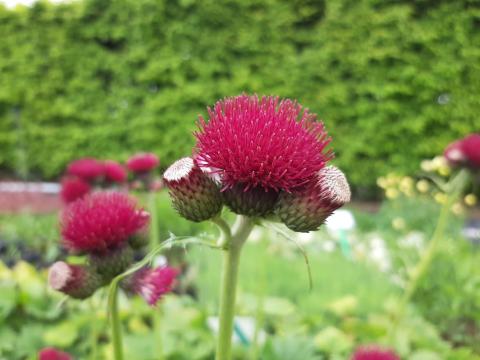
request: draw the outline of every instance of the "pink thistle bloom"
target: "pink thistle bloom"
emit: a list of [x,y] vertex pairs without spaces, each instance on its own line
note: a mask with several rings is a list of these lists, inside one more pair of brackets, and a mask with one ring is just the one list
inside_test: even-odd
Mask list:
[[199,131],[196,135],[197,139],[196,156],[199,166],[219,175],[224,189],[232,188],[239,184],[245,191],[259,187],[268,190],[278,191],[283,190],[289,192],[307,183],[326,163],[332,156],[332,152],[323,152],[330,141],[322,122],[317,122],[315,115],[310,113],[295,101],[270,96],[259,98],[255,96],[239,95],[241,96],[226,98],[216,103],[213,108],[208,108],[209,118],[208,123],[200,116]]
[[127,168],[131,171],[135,173],[148,173],[159,165],[159,158],[155,154],[151,153],[138,153],[131,157],[127,162]]
[[472,134],[463,139],[462,144],[462,149],[469,164],[471,166],[475,168],[480,168],[480,134]]
[[93,158],[84,158],[72,162],[68,165],[67,170],[67,174],[74,176],[84,179],[86,181],[93,181],[103,176],[104,174],[104,167],[102,163]]
[[385,349],[372,345],[367,346],[362,346],[358,348],[352,356],[350,360],[400,360],[393,350]]
[[68,354],[64,352],[51,347],[48,347],[41,350],[38,355],[38,359],[41,360],[73,360],[73,358]]
[[142,229],[149,222],[149,214],[145,211],[136,209],[136,201],[125,194],[116,192],[98,192],[87,196],[72,203],[64,210],[61,216],[61,231],[63,238],[64,245],[69,249],[73,251],[78,251],[97,252],[101,253],[119,246],[124,243],[132,236]]
[[80,178],[74,177],[64,177],[61,182],[61,187],[60,196],[63,201],[67,204],[72,202],[84,196],[90,192],[91,188],[88,182]]
[[127,173],[124,167],[119,163],[115,161],[111,160],[106,160],[104,163],[104,170],[106,182],[107,181],[114,183],[122,183],[126,180],[127,176]]
[[164,295],[172,290],[175,280],[178,274],[178,270],[167,266],[150,269],[142,269],[135,274],[133,280],[133,291],[143,297],[150,306],[155,306],[157,303]]
[[84,265],[71,265],[61,261],[57,261],[49,268],[48,281],[52,289],[62,292],[74,298],[80,299],[84,299],[90,296],[102,285],[102,281],[99,275]]
[[451,166],[459,166],[466,162],[466,158],[462,148],[462,140],[458,140],[448,145],[444,152],[444,156],[445,158]]

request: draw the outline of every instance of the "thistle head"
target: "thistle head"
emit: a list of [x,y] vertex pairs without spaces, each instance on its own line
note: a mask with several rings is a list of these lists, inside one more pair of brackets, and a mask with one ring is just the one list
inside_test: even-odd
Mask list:
[[220,211],[223,205],[220,191],[216,183],[203,171],[198,166],[192,158],[187,157],[179,160],[172,164],[165,172],[163,178],[164,182],[168,188],[173,205],[180,215],[189,220],[197,222],[207,220],[217,215]]
[[305,232],[317,230],[334,211],[350,201],[351,195],[350,187],[346,178],[342,171],[333,166],[327,166],[319,171],[309,184],[308,184],[300,191],[289,193],[281,193],[276,208],[276,212],[285,225],[294,231],[301,232]]
[[124,183],[127,178],[127,173],[124,167],[119,163],[115,161],[111,160],[106,160],[104,163],[104,167],[105,179],[107,182],[114,183]]
[[77,252],[90,252],[103,253],[109,250],[120,246],[128,241],[130,237],[134,235],[144,227],[149,222],[149,214],[142,210],[136,208],[136,202],[126,194],[115,192],[97,192],[89,195],[72,203],[63,210],[61,217],[61,230],[63,242],[67,249]]
[[468,167],[472,169],[480,169],[480,134],[470,134],[464,138],[456,141],[447,146],[444,152],[444,157],[446,158],[450,165],[455,167],[464,166]]
[[41,350],[38,355],[38,359],[41,360],[73,360],[73,359],[69,354],[51,347],[48,347]]
[[83,265],[71,265],[59,260],[50,267],[48,277],[48,282],[51,288],[57,291],[63,292],[73,298],[82,299],[90,297],[102,284],[100,277],[93,271],[89,268]]
[[305,185],[325,164],[332,157],[332,153],[324,151],[330,140],[325,131],[323,123],[316,121],[316,116],[292,100],[275,97],[262,97],[242,95],[236,97],[226,98],[216,103],[213,108],[208,109],[209,119],[205,120],[200,116],[199,129],[197,133],[196,159],[200,167],[218,176],[221,181],[223,190],[234,188],[247,192],[253,189],[260,189],[266,192],[278,193],[282,191],[291,192]]
[[61,185],[60,196],[64,203],[68,204],[84,196],[90,192],[91,188],[88,182],[80,178],[76,177],[64,177],[61,181]]
[[139,271],[133,276],[132,285],[134,292],[143,297],[150,306],[155,306],[160,299],[166,294],[172,290],[179,270],[166,266],[150,269],[145,268]]
[[83,158],[74,161],[69,164],[67,168],[67,174],[69,175],[78,177],[86,181],[91,182],[103,177],[104,173],[104,167],[102,163],[93,158]]
[[152,153],[137,153],[127,160],[127,168],[132,172],[138,174],[144,174],[150,172],[158,166],[160,162],[158,157]]
[[362,346],[358,348],[352,356],[350,360],[400,360],[393,350],[381,348],[381,347],[373,345],[367,346]]

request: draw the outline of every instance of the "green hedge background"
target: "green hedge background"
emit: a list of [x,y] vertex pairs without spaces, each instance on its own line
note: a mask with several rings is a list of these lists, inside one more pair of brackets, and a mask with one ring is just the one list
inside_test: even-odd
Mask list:
[[414,172],[422,159],[439,153],[450,140],[480,128],[480,2],[476,0],[389,0],[201,0],[85,0],[59,5],[39,3],[31,8],[22,7],[11,10],[0,7],[0,171],[4,174],[51,178],[59,175],[68,161],[86,155],[123,160],[134,151],[151,150],[159,154],[165,166],[179,157],[190,153],[194,140],[190,133],[194,129],[197,116],[218,98],[243,92],[278,95],[296,98],[322,118],[334,138],[333,145],[337,155],[336,163],[343,167],[359,192],[373,188],[377,177],[390,171],[402,173]]

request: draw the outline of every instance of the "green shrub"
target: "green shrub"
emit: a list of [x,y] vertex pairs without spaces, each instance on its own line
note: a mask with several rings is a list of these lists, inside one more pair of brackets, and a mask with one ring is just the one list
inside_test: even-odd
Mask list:
[[476,1],[413,1],[343,0],[326,2],[309,0],[229,0],[223,1],[86,0],[62,5],[37,4],[31,8],[0,9],[0,171],[51,178],[57,176],[71,159],[87,155],[125,159],[133,150],[153,150],[161,156],[165,165],[190,152],[195,139],[191,135],[198,114],[220,97],[237,94],[243,91],[294,97],[320,115],[332,134],[339,163],[359,190],[372,189],[376,177],[389,171],[410,172],[417,168],[420,159],[439,153],[450,140],[474,129],[480,101],[477,95],[480,84],[480,31],[480,9]]

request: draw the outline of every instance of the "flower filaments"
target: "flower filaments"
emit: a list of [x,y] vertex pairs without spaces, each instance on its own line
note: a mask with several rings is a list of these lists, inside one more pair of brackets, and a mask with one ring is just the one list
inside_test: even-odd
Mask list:
[[83,158],[72,162],[68,165],[67,170],[67,174],[69,175],[78,177],[88,182],[96,180],[103,177],[104,173],[104,167],[102,163],[93,158]]
[[127,162],[127,168],[131,171],[137,174],[142,174],[150,172],[158,166],[160,162],[158,157],[152,153],[138,153],[129,158]]
[[59,260],[51,266],[49,270],[48,280],[49,284],[54,290],[62,292],[73,298],[80,299],[85,299],[92,295],[102,284],[100,276],[89,268],[83,265],[71,265]]
[[276,207],[276,212],[284,224],[292,230],[299,232],[305,232],[317,230],[334,211],[350,201],[351,195],[350,188],[344,173],[334,166],[327,166],[319,171],[313,180],[300,191],[291,193],[282,193]]
[[142,210],[136,209],[136,202],[126,194],[114,192],[99,192],[87,196],[72,203],[63,211],[61,219],[61,231],[64,244],[69,250],[79,252],[95,252],[102,253],[119,246],[127,242],[129,238],[146,226],[149,220],[149,214]]
[[400,357],[397,356],[393,350],[386,349],[376,346],[371,345],[369,346],[362,346],[358,348],[352,356],[350,360],[400,360]]
[[[201,116],[197,136],[196,156],[199,166],[219,176],[224,191],[256,191],[259,203],[263,201],[260,190],[277,194],[282,191],[291,192],[305,185],[326,163],[333,155],[324,151],[330,140],[326,133],[322,122],[317,122],[315,115],[311,114],[297,103],[288,99],[281,100],[277,97],[262,97],[242,95],[225,99],[216,103],[214,107],[208,109],[209,118],[206,122]],[[227,204],[236,212],[250,215],[246,206],[239,204],[232,204],[227,196]],[[267,212],[263,209],[259,216]]]
[[61,182],[61,187],[60,196],[64,203],[68,204],[84,196],[90,192],[91,188],[90,184],[84,180],[80,178],[74,177],[64,177]]
[[177,161],[166,170],[163,177],[164,181],[168,188],[173,205],[180,215],[189,220],[197,222],[207,220],[217,215],[220,211],[223,205],[220,191],[216,183],[205,173],[201,170],[192,158],[186,157]]
[[150,306],[155,306],[160,299],[166,294],[171,291],[174,285],[178,272],[176,269],[167,266],[163,266],[152,269],[145,268],[137,272],[130,281],[134,292],[143,297]]

